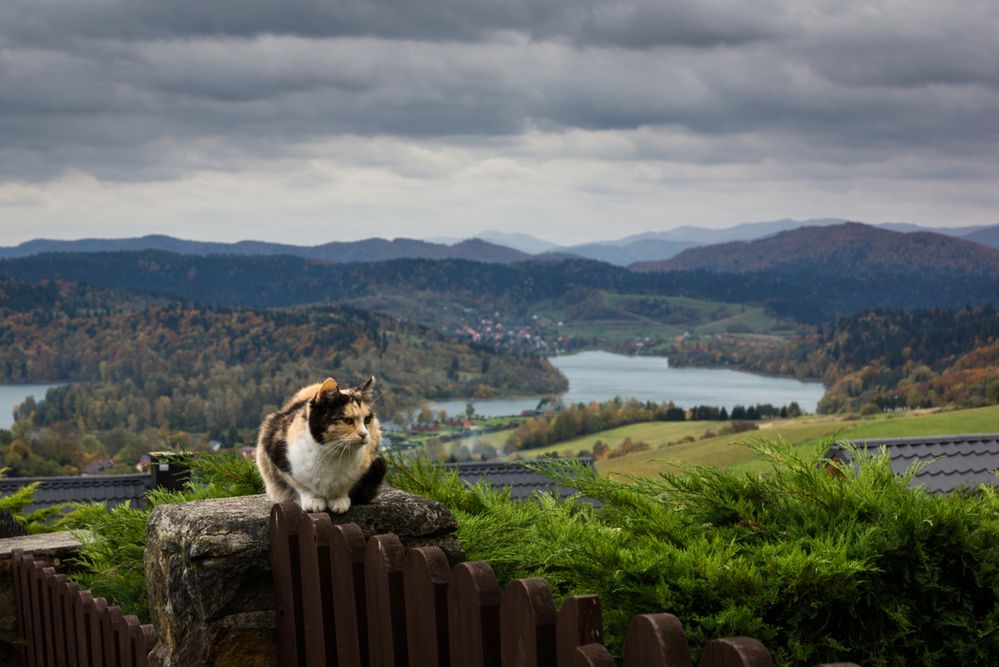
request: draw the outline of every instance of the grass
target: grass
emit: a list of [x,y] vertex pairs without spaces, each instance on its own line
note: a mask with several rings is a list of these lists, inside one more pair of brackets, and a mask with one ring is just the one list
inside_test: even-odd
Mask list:
[[711,422],[646,422],[616,428],[576,438],[540,448],[520,451],[524,457],[536,457],[555,452],[561,455],[574,455],[581,450],[591,451],[594,444],[599,440],[614,447],[626,438],[630,438],[634,441],[645,441],[654,447],[677,441],[685,437],[699,437],[707,430],[717,425]]
[[[613,342],[646,337],[664,339],[670,339],[685,332],[699,334],[728,333],[731,328],[753,334],[771,334],[780,332],[781,322],[765,312],[763,308],[677,296],[628,295],[600,292],[601,302],[609,308],[618,310],[621,316],[589,320],[571,319],[564,308],[554,307],[545,312],[556,319],[565,321],[559,333],[587,338],[597,338]],[[667,304],[673,309],[672,313],[660,318],[630,311],[633,301],[650,300]]]
[[708,429],[717,430],[723,426],[721,422],[648,423],[632,425],[606,431],[530,452],[537,455],[546,451],[575,452],[600,439],[614,447],[626,438],[648,442],[654,449],[598,462],[597,469],[603,476],[624,474],[650,476],[678,471],[677,463],[725,467],[734,466],[741,471],[760,471],[766,466],[758,454],[744,445],[766,438],[779,438],[791,445],[803,455],[818,454],[824,438],[835,436],[841,439],[911,437],[952,434],[999,432],[999,406],[963,410],[879,415],[874,417],[860,418],[810,416],[792,420],[780,420],[763,424],[761,430],[715,437],[694,442],[662,446],[667,442],[678,440],[684,433],[698,437]]

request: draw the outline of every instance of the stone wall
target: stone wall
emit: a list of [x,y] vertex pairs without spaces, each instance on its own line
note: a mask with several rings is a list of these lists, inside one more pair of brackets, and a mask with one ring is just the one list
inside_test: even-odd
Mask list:
[[[252,667],[258,665],[276,665],[275,620],[268,531],[271,502],[263,495],[157,506],[148,523],[145,568],[152,621],[160,641],[150,658],[150,664],[166,667],[205,665]],[[387,488],[372,504],[353,507],[343,515],[330,515],[335,524],[357,523],[366,536],[394,532],[406,547],[432,545],[440,546],[454,563],[464,557],[454,537],[458,525],[453,515],[439,503]]]

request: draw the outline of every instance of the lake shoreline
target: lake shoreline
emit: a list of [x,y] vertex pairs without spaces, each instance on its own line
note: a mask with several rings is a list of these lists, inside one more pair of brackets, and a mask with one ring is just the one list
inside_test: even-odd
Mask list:
[[[729,367],[670,366],[668,357],[648,355],[625,355],[599,350],[590,350],[547,358],[569,381],[569,390],[556,396],[565,404],[604,402],[615,397],[660,403],[671,401],[676,405],[687,409],[700,405],[731,408],[737,405],[771,404],[780,407],[796,401],[806,412],[814,412],[825,390],[821,382],[760,374]],[[450,416],[462,414],[467,403],[475,404],[477,413],[487,417],[516,416],[527,410],[533,410],[544,395],[536,396],[482,399],[466,398],[440,399],[430,402],[434,412],[444,409]]]

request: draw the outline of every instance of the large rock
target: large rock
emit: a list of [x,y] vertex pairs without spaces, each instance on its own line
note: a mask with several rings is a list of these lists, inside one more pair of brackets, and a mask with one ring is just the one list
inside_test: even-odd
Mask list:
[[[151,664],[169,666],[210,665],[248,667],[259,665],[276,665],[275,618],[268,531],[271,503],[264,495],[163,505],[154,509],[148,525],[145,569],[152,621],[160,640],[150,658]],[[453,515],[439,503],[387,487],[372,504],[353,507],[343,515],[329,515],[335,524],[356,523],[366,536],[394,532],[406,546],[440,545],[453,563],[464,557],[454,537],[458,525]]]

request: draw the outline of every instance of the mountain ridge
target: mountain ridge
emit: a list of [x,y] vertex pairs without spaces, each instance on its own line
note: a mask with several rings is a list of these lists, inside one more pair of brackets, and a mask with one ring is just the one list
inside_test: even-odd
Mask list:
[[357,241],[341,242],[335,241],[313,246],[303,246],[248,240],[231,243],[194,241],[158,234],[112,239],[89,238],[72,241],[44,239],[35,239],[15,246],[0,248],[0,259],[13,259],[42,254],[55,253],[125,252],[153,250],[196,256],[220,255],[253,256],[288,255],[302,258],[342,263],[372,262],[407,258],[420,259],[465,259],[473,261],[507,263],[527,260],[532,256],[508,247],[478,239],[468,239],[449,245],[407,238],[385,239],[375,237]]
[[999,251],[970,241],[929,232],[895,232],[856,222],[824,227],[804,227],[751,241],[738,241],[689,249],[666,261],[636,263],[629,268],[638,271],[680,271],[703,270],[721,273],[745,273],[759,271],[825,270],[862,276],[873,271],[942,273],[951,272],[999,277]]

